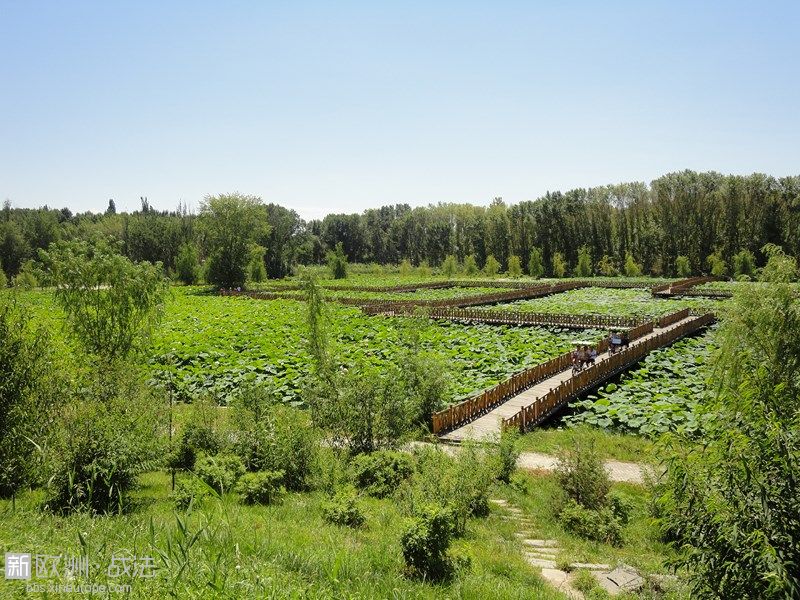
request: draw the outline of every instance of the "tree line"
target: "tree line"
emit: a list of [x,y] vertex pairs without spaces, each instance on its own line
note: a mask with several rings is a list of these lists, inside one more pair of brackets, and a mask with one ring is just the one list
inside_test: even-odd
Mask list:
[[[632,273],[657,275],[732,274],[738,262],[766,263],[762,248],[770,244],[781,246],[789,255],[800,256],[800,176],[777,178],[761,174],[739,176],[687,171],[664,175],[648,185],[640,182],[548,193],[538,199],[509,205],[497,197],[488,207],[465,204],[442,204],[413,208],[406,204],[369,209],[360,214],[330,214],[320,220],[305,221],[294,211],[256,198],[234,194],[205,199],[198,214],[190,213],[184,205],[173,211],[155,211],[143,197],[140,211],[117,213],[112,200],[104,214],[84,213],[73,215],[69,209],[19,209],[6,202],[0,214],[0,261],[7,277],[17,277],[27,261],[36,259],[38,250],[47,248],[53,241],[83,239],[99,235],[118,239],[121,253],[135,261],[161,262],[169,272],[195,260],[207,269],[215,265],[208,259],[238,241],[237,257],[248,255],[241,270],[247,278],[287,276],[296,265],[319,264],[341,244],[341,251],[350,262],[439,266],[448,261],[468,270],[470,265],[502,271],[520,269],[526,274],[551,276]],[[219,200],[232,199],[235,206],[225,208]]]

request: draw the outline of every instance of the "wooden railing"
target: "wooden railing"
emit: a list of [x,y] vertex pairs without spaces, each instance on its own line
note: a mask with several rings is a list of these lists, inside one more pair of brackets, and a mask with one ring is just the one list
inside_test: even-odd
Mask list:
[[701,284],[721,280],[721,278],[713,276],[700,276],[696,277],[692,277],[653,287],[651,292],[655,295],[678,295],[687,292],[689,289]]
[[659,328],[663,328],[678,322],[690,316],[690,308],[686,308],[664,316],[659,318],[657,323]]
[[637,362],[653,350],[671,343],[714,322],[714,317],[710,312],[702,315],[619,352],[592,366],[576,374],[529,405],[523,408],[511,417],[503,420],[502,427],[518,427],[522,432],[540,423],[565,404],[587,390],[596,386],[624,369]]
[[[528,312],[445,307],[429,309],[424,315],[430,318],[474,323],[505,324],[531,326],[554,326],[578,329],[601,328],[631,328],[642,324],[644,320],[633,317],[626,317],[590,314],[580,315],[545,313],[534,313]],[[387,310],[370,305],[362,309],[368,314],[382,314],[388,316],[407,316],[415,314],[414,307],[405,307]]]

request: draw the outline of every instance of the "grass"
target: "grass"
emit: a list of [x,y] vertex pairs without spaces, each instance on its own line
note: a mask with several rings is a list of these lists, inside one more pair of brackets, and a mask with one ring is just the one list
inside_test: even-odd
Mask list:
[[[505,486],[497,491],[499,496],[521,509],[524,516],[529,518],[533,523],[532,529],[527,532],[532,537],[557,540],[561,549],[558,562],[609,564],[613,567],[622,563],[632,566],[646,574],[668,574],[666,562],[672,555],[672,551],[660,538],[658,526],[649,513],[648,504],[650,497],[649,491],[640,486],[618,483],[614,484],[612,489],[625,494],[632,503],[633,509],[629,523],[623,527],[623,547],[616,547],[583,539],[565,531],[558,521],[556,511],[560,501],[560,489],[553,475],[520,474],[528,481],[525,492],[519,490],[520,486]],[[677,588],[663,596],[670,599],[688,598],[688,592],[678,584]]]
[[[453,553],[471,558],[471,568],[459,572],[451,583],[437,585],[405,578],[399,539],[405,518],[391,500],[361,499],[367,518],[367,527],[355,531],[326,524],[321,519],[321,505],[326,496],[320,492],[287,495],[282,503],[272,506],[243,506],[231,495],[205,500],[190,513],[175,513],[169,500],[170,480],[165,472],[143,474],[140,488],[133,496],[135,511],[121,516],[92,517],[82,514],[63,518],[38,511],[41,493],[35,491],[18,497],[16,511],[12,513],[10,501],[0,501],[0,538],[3,551],[21,551],[48,555],[88,556],[91,564],[89,578],[78,582],[131,584],[132,598],[264,598],[530,598],[557,599],[563,596],[545,586],[534,570],[525,564],[515,544],[495,528],[494,519],[472,520],[466,537],[455,542]],[[106,574],[113,556],[154,557],[158,574],[152,579],[129,576],[112,579]],[[0,580],[0,595],[4,598],[27,598],[21,582]]]
[[579,439],[593,444],[599,456],[604,460],[614,460],[643,463],[653,463],[658,462],[657,445],[652,441],[646,438],[634,435],[617,433],[594,427],[582,426],[571,428],[539,428],[525,434],[520,439],[520,446],[523,451],[539,452],[547,454],[556,454],[562,449],[573,447]]

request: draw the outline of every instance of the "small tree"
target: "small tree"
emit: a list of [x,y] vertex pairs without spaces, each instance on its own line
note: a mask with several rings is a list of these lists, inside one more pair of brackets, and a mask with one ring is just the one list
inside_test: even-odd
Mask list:
[[678,255],[675,262],[676,273],[678,277],[689,277],[691,274],[691,269],[689,259],[687,256],[682,255]]
[[719,250],[718,250],[707,257],[706,262],[709,269],[713,276],[722,277],[727,274],[727,264],[724,260]]
[[116,253],[108,243],[102,241],[93,245],[83,242],[61,242],[51,246],[52,250],[41,255],[49,268],[51,278],[56,286],[55,296],[65,313],[72,332],[89,353],[107,360],[124,359],[137,347],[137,343],[147,338],[161,314],[168,287],[160,262],[155,265],[146,262],[135,263]]
[[552,259],[552,265],[553,273],[554,277],[558,278],[562,278],[565,276],[567,269],[567,264],[562,253],[558,252],[554,252]]
[[443,274],[448,277],[453,277],[458,271],[458,262],[455,256],[451,254],[446,257],[443,262],[440,268],[442,273]]
[[474,255],[467,255],[464,260],[464,271],[465,275],[469,276],[473,276],[477,274],[479,270],[477,266],[477,262]]
[[334,250],[327,253],[326,260],[332,279],[345,279],[347,276],[347,266],[348,264],[347,257],[344,252],[342,242],[337,242]]
[[198,282],[200,275],[200,267],[197,248],[192,242],[186,242],[180,248],[175,263],[177,276],[180,281],[187,285],[193,285]]
[[517,278],[522,276],[522,271],[521,262],[519,257],[515,255],[510,255],[508,261],[508,275],[512,277]]
[[417,274],[422,277],[427,277],[431,275],[431,270],[427,260],[422,260],[417,268]]
[[264,260],[266,250],[264,247],[257,244],[251,244],[249,252],[250,252],[250,257],[248,267],[248,277],[251,282],[261,282],[265,280],[267,276]]
[[0,261],[0,290],[1,290],[6,287],[8,283],[6,275],[4,270],[3,269],[2,261]]
[[733,263],[734,275],[738,278],[742,276],[753,277],[755,274],[755,258],[752,252],[746,249],[742,249],[741,251],[733,256]]
[[616,276],[618,272],[613,260],[610,256],[606,254],[598,261],[597,265],[597,269],[600,274],[604,276]]
[[578,256],[578,260],[576,268],[576,275],[579,277],[589,277],[592,273],[592,261],[589,247],[585,245],[579,249]]
[[782,248],[774,244],[767,244],[760,250],[768,257],[768,261],[763,269],[759,278],[761,281],[781,283],[788,283],[797,279],[798,268],[796,259],[785,254]]
[[642,274],[642,270],[641,265],[637,263],[634,259],[633,255],[629,252],[626,252],[626,258],[624,268],[625,275],[628,277],[640,277]]
[[530,252],[528,264],[528,274],[534,278],[540,278],[544,273],[544,265],[542,252],[540,248],[534,247]]
[[494,256],[490,254],[487,258],[484,267],[484,274],[488,277],[496,277],[500,269],[500,265]]
[[399,269],[399,273],[401,277],[406,277],[410,276],[413,272],[413,268],[410,261],[408,259],[404,259],[401,263]]
[[266,221],[266,212],[263,208],[260,198],[235,193],[221,196],[208,196],[202,201],[199,219],[208,246],[207,277],[209,283],[223,287],[239,287],[244,285],[247,277],[247,268],[250,258],[250,244],[268,234],[269,227]]

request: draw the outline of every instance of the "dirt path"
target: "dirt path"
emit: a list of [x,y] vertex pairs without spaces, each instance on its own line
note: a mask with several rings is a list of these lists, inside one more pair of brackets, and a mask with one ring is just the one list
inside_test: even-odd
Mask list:
[[[603,462],[611,480],[617,482],[624,482],[638,484],[644,484],[643,466],[637,463],[612,460],[608,460]],[[557,460],[555,456],[534,452],[522,452],[517,462],[518,468],[528,470],[552,471],[556,468]]]

